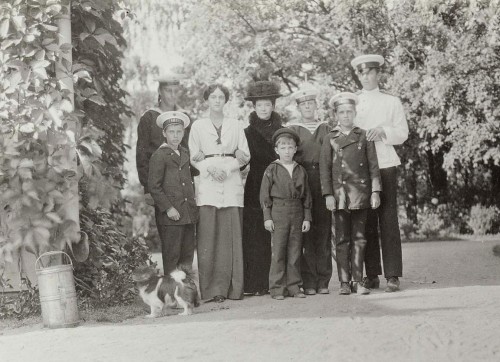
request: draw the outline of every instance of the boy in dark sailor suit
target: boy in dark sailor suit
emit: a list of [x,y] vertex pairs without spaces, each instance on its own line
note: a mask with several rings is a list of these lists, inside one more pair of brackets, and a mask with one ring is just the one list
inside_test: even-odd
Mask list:
[[287,295],[297,298],[305,298],[305,294],[300,291],[299,287],[301,283],[300,260],[302,245],[302,233],[309,231],[311,219],[311,196],[306,170],[293,159],[300,141],[296,132],[287,128],[283,128],[276,131],[272,136],[272,140],[275,145],[275,151],[279,155],[279,159],[272,162],[266,169],[263,176],[260,192],[260,201],[263,211],[265,229],[271,233],[271,248],[272,252],[269,276],[269,283],[270,293],[273,299],[282,300]]
[[164,276],[178,268],[188,270],[192,267],[195,245],[195,225],[198,220],[198,209],[196,205],[193,183],[190,168],[190,159],[188,150],[180,145],[184,135],[185,129],[189,124],[189,117],[179,111],[169,111],[159,115],[156,120],[156,124],[162,131],[165,141],[152,155],[149,164],[149,175],[148,180],[149,190],[159,213],[158,218],[158,227],[161,240]]
[[353,122],[356,114],[356,105],[358,98],[355,94],[345,92],[335,95],[330,101],[330,107],[334,108],[338,124],[336,128],[324,138],[320,156],[320,173],[322,193],[325,197],[327,210],[334,211],[336,233],[335,238],[337,257],[337,268],[340,284],[340,294],[347,295],[353,291],[359,294],[367,294],[371,291],[363,284],[363,270],[364,252],[366,244],[365,230],[368,208],[376,209],[380,204],[381,180],[374,143],[367,140],[366,131],[354,126]]

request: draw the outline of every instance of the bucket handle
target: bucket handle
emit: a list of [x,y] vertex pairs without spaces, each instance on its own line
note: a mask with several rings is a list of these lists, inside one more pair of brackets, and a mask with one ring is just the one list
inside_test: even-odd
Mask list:
[[73,270],[74,270],[73,264],[71,259],[69,255],[66,253],[62,251],[50,251],[42,254],[36,259],[35,264],[35,270],[41,270],[44,268],[37,268],[37,265],[42,257],[53,255],[62,254],[66,255],[66,256],[68,259]]

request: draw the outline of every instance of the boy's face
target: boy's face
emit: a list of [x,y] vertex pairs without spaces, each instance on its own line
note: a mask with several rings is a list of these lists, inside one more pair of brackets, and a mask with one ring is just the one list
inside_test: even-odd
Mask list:
[[163,134],[166,139],[166,142],[170,145],[176,148],[178,147],[178,146],[181,142],[184,135],[184,130],[183,125],[179,124],[168,125],[163,131]]
[[378,87],[379,79],[379,70],[375,68],[370,68],[368,69],[363,69],[363,70],[356,73],[359,80],[362,85],[363,89],[368,90],[372,90]]
[[353,125],[354,119],[356,115],[355,105],[351,104],[342,104],[337,107],[336,112],[336,118],[338,122],[339,125],[345,128],[351,128]]
[[301,102],[297,105],[299,111],[304,119],[309,120],[314,118],[314,115],[317,108],[317,104],[315,100],[306,100],[308,101]]
[[275,147],[275,151],[278,155],[280,160],[281,161],[285,163],[289,163],[293,161],[293,157],[297,151],[297,147],[295,142],[293,139],[286,137],[282,137],[277,140],[277,143]]

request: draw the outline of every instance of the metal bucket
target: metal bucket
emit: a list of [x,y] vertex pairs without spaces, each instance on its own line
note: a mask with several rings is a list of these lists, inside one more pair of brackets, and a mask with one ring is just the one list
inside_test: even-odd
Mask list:
[[[35,268],[37,276],[43,323],[45,327],[52,328],[64,328],[77,326],[80,322],[77,306],[77,302],[76,293],[73,275],[73,265],[69,255],[61,251],[52,251],[41,254],[35,262]],[[70,263],[43,268],[40,262],[41,258],[61,254],[66,256]]]

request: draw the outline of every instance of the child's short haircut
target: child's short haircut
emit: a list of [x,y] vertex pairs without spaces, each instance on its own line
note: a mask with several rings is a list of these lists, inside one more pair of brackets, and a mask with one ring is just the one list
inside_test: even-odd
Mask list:
[[284,135],[280,137],[276,140],[275,146],[277,146],[281,144],[288,144],[292,142],[293,142],[294,146],[297,146],[297,144],[294,138],[290,136]]

